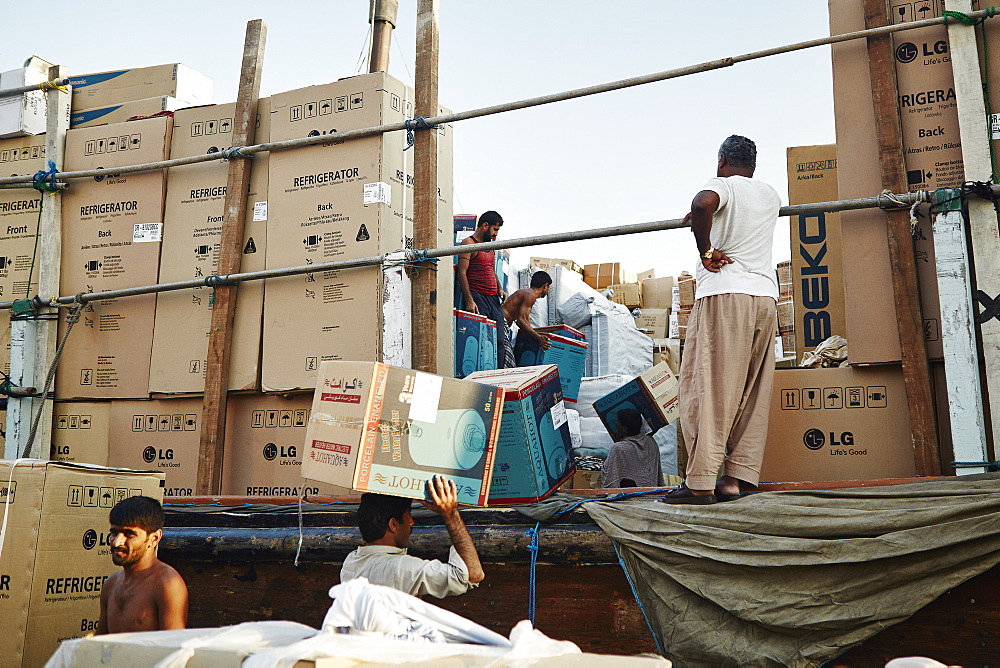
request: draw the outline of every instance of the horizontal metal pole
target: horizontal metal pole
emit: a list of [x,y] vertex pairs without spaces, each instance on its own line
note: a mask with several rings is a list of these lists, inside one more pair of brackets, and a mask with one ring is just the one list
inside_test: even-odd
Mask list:
[[[33,84],[14,88],[0,89],[0,98],[11,97],[19,95],[24,93],[45,90],[40,84]],[[66,79],[48,83],[53,83],[58,86],[65,86],[70,84],[70,79]]]
[[[719,69],[743,62],[819,46],[834,44],[846,41],[947,23],[945,18],[933,18],[913,22],[881,27],[810,40],[636,77],[609,82],[588,87],[455,113],[427,118],[425,123],[432,125],[451,123],[613,91]],[[407,123],[403,122],[330,134],[317,137],[307,137],[240,148],[240,153],[247,156],[260,152],[283,150],[312,145],[323,145],[405,130]],[[208,154],[115,168],[115,173],[131,173],[224,159],[225,151]],[[81,170],[58,173],[60,179],[82,178],[108,174],[107,170]],[[31,182],[31,175],[0,178],[0,184],[26,184]],[[986,17],[987,11],[977,11],[970,14],[972,18]]]
[[[83,293],[77,296],[55,297],[45,303],[53,306],[70,305],[78,301],[85,303],[101,300],[203,287],[226,283],[236,283],[318,272],[381,265],[388,261],[389,254],[377,256],[250,272],[239,273],[101,292]],[[682,218],[550,234],[522,238],[432,249],[405,251],[409,262],[420,262],[428,259],[452,256],[466,253],[543,245],[682,228],[687,227]],[[891,198],[887,195],[858,199],[787,206],[780,208],[779,216],[873,208],[899,208],[895,200],[907,206],[928,200],[928,192],[896,194]],[[10,309],[14,302],[0,302],[0,309]],[[1000,193],[1000,186],[993,187]]]

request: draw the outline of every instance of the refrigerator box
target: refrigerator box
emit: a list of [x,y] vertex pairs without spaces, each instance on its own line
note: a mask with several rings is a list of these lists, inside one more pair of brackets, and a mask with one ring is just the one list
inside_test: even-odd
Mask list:
[[489,499],[491,505],[502,504],[531,503],[544,499],[572,476],[575,468],[569,455],[572,446],[567,415],[557,365],[545,365],[477,372],[467,379],[499,388],[504,394],[503,414]]
[[162,471],[165,476],[165,496],[193,496],[196,488],[201,433],[203,400],[200,396],[139,401],[112,401],[109,416],[109,465]]
[[631,309],[641,307],[643,303],[641,288],[641,284],[637,282],[631,283],[616,283],[607,287],[612,291],[611,300],[616,303],[622,304]]
[[554,334],[547,335],[551,346],[544,351],[535,339],[527,335],[519,334],[516,341],[514,350],[515,362],[518,367],[527,367],[554,364],[558,366],[563,398],[566,402],[575,404],[578,398],[581,381],[585,374],[587,353],[589,345],[587,342]]
[[72,108],[74,112],[125,102],[163,96],[172,97],[192,105],[212,104],[214,84],[212,78],[180,63],[170,63],[148,67],[132,68],[69,76],[72,89]]
[[655,308],[643,307],[641,314],[636,320],[636,328],[646,331],[649,336],[654,339],[662,339],[667,338],[670,314],[671,312],[670,308]]
[[120,568],[112,563],[108,538],[109,512],[115,503],[130,496],[143,495],[162,501],[163,474],[153,471],[135,471],[30,459],[0,460],[0,508],[6,525],[0,567],[0,615],[5,622],[0,637],[0,655],[4,666],[33,668],[43,665],[63,640],[90,635],[96,628],[100,612],[100,596],[103,583]]
[[297,497],[302,493],[305,497],[336,494],[333,486],[304,480],[301,473],[302,459],[300,455],[313,399],[313,393],[290,395],[232,394],[227,404],[226,445],[223,469],[222,494],[251,497]]
[[53,406],[53,422],[51,432],[51,459],[62,462],[107,465],[108,457],[110,417],[110,402],[56,402]]
[[674,277],[660,277],[648,278],[641,281],[641,288],[643,303],[645,307],[670,309],[672,306],[672,291],[676,284]]
[[167,96],[156,97],[130,101],[84,110],[74,110],[70,116],[70,128],[81,128],[125,122],[133,118],[153,116],[162,112],[172,112],[189,107],[192,104]]
[[[16,137],[41,134],[46,131],[46,95],[40,88],[12,97],[0,98],[0,138]],[[51,63],[32,55],[21,68],[0,72],[0,89],[7,89],[39,84],[48,80]]]
[[[168,155],[172,125],[171,119],[162,117],[106,126],[69,130],[66,135],[65,170],[107,169],[108,175],[74,180],[71,188],[61,195],[63,231],[60,294],[67,295],[157,284],[163,223],[165,176],[162,171],[116,174],[114,168],[162,160]],[[65,345],[55,383],[56,396],[61,399],[147,398],[156,295],[152,294],[88,302]],[[65,335],[66,322],[60,319],[59,336]]]
[[455,378],[463,378],[476,371],[496,369],[497,365],[497,341],[496,322],[482,315],[454,309],[455,327]]
[[591,287],[597,290],[602,290],[614,284],[634,282],[638,282],[635,274],[627,270],[619,263],[614,263],[606,263],[585,265],[583,273],[584,281]]
[[781,481],[861,480],[915,476],[916,472],[902,368],[898,365],[805,369],[779,369],[775,371],[767,440],[761,472],[761,480]]
[[485,506],[488,500],[505,391],[472,382],[371,362],[328,361],[321,364],[302,454],[302,477],[361,492],[376,492],[418,499],[426,498],[426,482],[438,473],[456,482],[460,504]]
[[[215,161],[180,166],[168,169],[159,281],[165,283],[208,277],[218,273],[229,169],[229,162]],[[150,393],[199,393],[204,390],[212,313],[214,288],[204,285],[191,289],[158,293],[156,299],[149,387]],[[230,358],[228,390],[250,390],[259,388],[260,358],[264,280],[242,282],[237,289]],[[176,158],[217,152],[233,146],[234,103],[185,109],[174,114],[170,156]],[[253,155],[238,272],[264,270],[266,246],[268,152]],[[268,142],[269,101],[265,98],[259,101],[254,143]]]
[[667,363],[662,362],[638,377],[595,401],[593,405],[609,434],[616,434],[616,417],[619,410],[626,409],[636,409],[645,419],[651,429],[655,431],[673,422],[679,415],[678,379]]

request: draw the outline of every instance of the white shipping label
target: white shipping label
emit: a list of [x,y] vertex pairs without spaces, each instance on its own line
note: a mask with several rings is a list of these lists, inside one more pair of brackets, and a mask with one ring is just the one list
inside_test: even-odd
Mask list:
[[409,419],[429,423],[435,423],[436,421],[443,380],[443,377],[421,372],[416,372],[409,414]]
[[363,195],[363,205],[381,202],[391,206],[391,186],[383,181],[374,183],[364,184]]
[[253,208],[253,221],[255,222],[267,220],[267,201],[263,201],[261,202],[255,202]]
[[144,223],[144,224],[134,224],[133,243],[150,242],[160,242],[162,239],[162,223]]
[[563,425],[567,423],[568,419],[564,401],[558,401],[550,410],[551,418],[552,416],[553,427],[557,430]]

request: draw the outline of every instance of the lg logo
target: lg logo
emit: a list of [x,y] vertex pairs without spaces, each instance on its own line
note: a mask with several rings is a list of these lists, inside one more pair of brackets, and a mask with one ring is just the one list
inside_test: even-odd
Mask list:
[[268,443],[263,447],[262,454],[267,461],[273,461],[280,458],[279,465],[298,465],[297,452],[296,446],[278,446],[273,443]]
[[[803,444],[810,450],[820,450],[827,442],[827,436],[825,432],[814,428],[805,432],[803,436]],[[838,435],[834,432],[830,432],[829,437],[829,442],[831,446],[854,445],[855,441],[853,433],[848,431],[844,431]],[[835,450],[833,454],[839,454]]]
[[154,462],[156,458],[156,449],[151,446],[147,446],[144,450],[142,455],[144,460],[148,463]]
[[272,461],[276,458],[278,454],[278,450],[277,446],[273,443],[267,443],[263,449],[263,455],[266,460]]
[[83,546],[86,550],[90,550],[94,548],[97,544],[98,540],[98,536],[96,531],[92,529],[88,529],[83,536],[82,542]]
[[906,42],[899,45],[895,52],[895,56],[898,61],[904,63],[909,63],[915,60],[919,54],[918,49],[914,43]]

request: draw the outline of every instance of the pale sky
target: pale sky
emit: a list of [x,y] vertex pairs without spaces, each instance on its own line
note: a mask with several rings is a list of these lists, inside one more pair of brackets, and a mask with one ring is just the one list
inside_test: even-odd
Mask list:
[[[819,47],[669,81],[458,123],[455,128],[455,213],[478,213],[493,208],[505,216],[504,238],[683,217],[693,196],[714,173],[718,144],[731,133],[744,134],[758,142],[758,177],[772,184],[786,203],[785,148],[834,142],[830,48]],[[828,35],[827,3],[814,0],[764,0],[742,3],[564,0],[440,0],[440,102],[453,110],[466,110],[661,71]],[[261,95],[329,82],[367,70],[368,0],[197,2],[54,2],[31,12],[5,10],[7,28],[0,43],[0,71],[19,67],[31,54],[67,66],[75,74],[180,61],[213,77],[217,104],[235,100],[246,21],[262,17],[268,25]],[[525,266],[530,255],[570,258],[581,264],[620,261],[636,272],[654,267],[660,277],[693,269],[698,257],[689,231],[681,230],[514,250],[514,265]],[[401,0],[389,72],[412,86],[416,0]],[[775,242],[775,262],[789,258],[787,219],[780,220]]]

